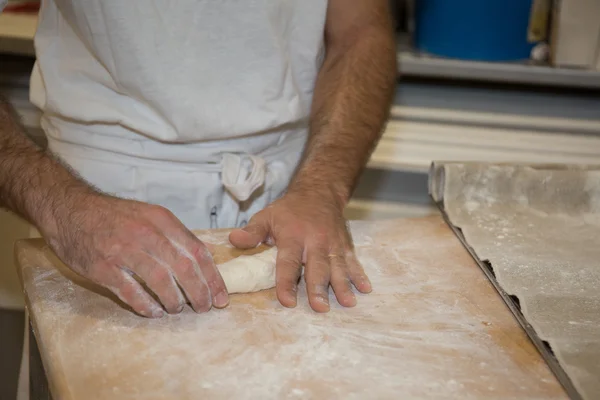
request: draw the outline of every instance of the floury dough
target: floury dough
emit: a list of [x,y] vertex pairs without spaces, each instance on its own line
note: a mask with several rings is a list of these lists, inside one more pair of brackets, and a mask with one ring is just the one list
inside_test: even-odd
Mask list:
[[275,287],[275,270],[277,251],[276,246],[258,254],[247,256],[240,256],[217,266],[222,276],[229,294],[236,293],[247,293],[254,292]]

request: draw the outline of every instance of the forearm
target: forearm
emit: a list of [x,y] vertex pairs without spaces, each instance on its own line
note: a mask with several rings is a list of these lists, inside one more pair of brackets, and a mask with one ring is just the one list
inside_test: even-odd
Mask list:
[[38,227],[42,227],[51,232],[56,230],[56,219],[59,214],[64,213],[69,206],[69,202],[77,201],[77,194],[94,191],[85,182],[75,176],[57,160],[45,152],[26,136],[23,128],[10,104],[0,97],[0,207],[8,208]]
[[358,39],[351,41],[349,45],[343,44],[330,47],[316,83],[310,121],[310,134],[304,155],[296,174],[288,191],[320,191],[331,193],[343,206],[349,199],[357,180],[380,137],[389,113],[390,104],[392,100],[397,76],[395,46],[391,25],[381,25],[380,21],[356,33]]

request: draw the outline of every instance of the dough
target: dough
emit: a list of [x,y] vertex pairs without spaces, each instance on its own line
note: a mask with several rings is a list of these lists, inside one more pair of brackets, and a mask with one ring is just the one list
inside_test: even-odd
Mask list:
[[274,247],[255,255],[247,256],[241,256],[217,266],[222,276],[229,294],[236,293],[245,293],[254,292],[275,287],[275,269],[277,249]]

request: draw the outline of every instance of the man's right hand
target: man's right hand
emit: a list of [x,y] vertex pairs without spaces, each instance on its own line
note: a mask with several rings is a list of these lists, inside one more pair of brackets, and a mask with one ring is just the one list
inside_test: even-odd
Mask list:
[[0,207],[8,208],[36,226],[61,260],[76,272],[109,289],[136,312],[146,317],[159,317],[164,314],[163,307],[151,296],[150,291],[154,293],[166,311],[172,314],[181,311],[187,298],[196,312],[208,311],[212,307],[224,307],[229,303],[226,287],[206,246],[198,239],[171,213],[164,208],[130,200],[124,200],[99,193],[55,158],[38,147],[26,136],[25,131],[11,105],[0,97]]
[[163,308],[149,293],[154,293],[166,311],[172,314],[181,311],[187,298],[196,312],[208,311],[212,307],[224,307],[229,303],[226,287],[206,246],[189,231],[174,215],[164,208],[130,200],[124,200],[99,193],[50,154],[42,150],[28,138],[11,105],[0,97],[0,207],[8,208],[36,226],[61,260],[76,272],[109,289],[136,312],[146,317],[161,317],[164,313]]
[[[130,200],[126,200],[96,193],[85,193],[64,215],[55,215],[53,228],[44,232],[44,237],[62,261],[77,273],[109,289],[136,312],[145,317],[160,317],[164,315],[163,307],[169,313],[177,313],[182,311],[187,298],[196,312],[206,312],[213,306],[221,309],[228,304],[228,294],[222,278],[215,265],[208,248],[169,211],[162,207]],[[157,303],[147,289],[154,293],[164,307]],[[145,284],[140,284],[136,277]]]

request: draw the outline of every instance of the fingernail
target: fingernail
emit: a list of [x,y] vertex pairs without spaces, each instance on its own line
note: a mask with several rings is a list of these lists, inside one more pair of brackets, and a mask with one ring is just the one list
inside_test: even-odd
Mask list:
[[287,308],[295,308],[297,305],[297,300],[294,287],[293,292],[286,292],[282,294],[278,297],[280,304]]
[[316,298],[317,301],[328,306],[329,306],[329,301],[328,297],[326,297],[322,295],[317,295]]
[[229,302],[229,300],[228,295],[226,291],[222,291],[216,295],[215,300],[215,306],[221,308],[226,306]]
[[154,308],[152,312],[152,317],[155,318],[160,318],[164,317],[165,313],[161,308]]
[[362,292],[366,292],[364,291],[370,292],[372,289],[372,285],[368,277],[364,276],[364,277],[359,278],[358,283],[357,289],[358,289]]
[[178,314],[182,312],[184,308],[184,304],[181,304],[178,308],[176,312]]
[[295,308],[297,305],[297,298],[295,296],[293,297],[290,296],[288,304],[289,309],[290,308]]
[[357,301],[356,297],[354,293],[351,293],[350,298],[349,307],[353,307],[356,306],[357,302]]

